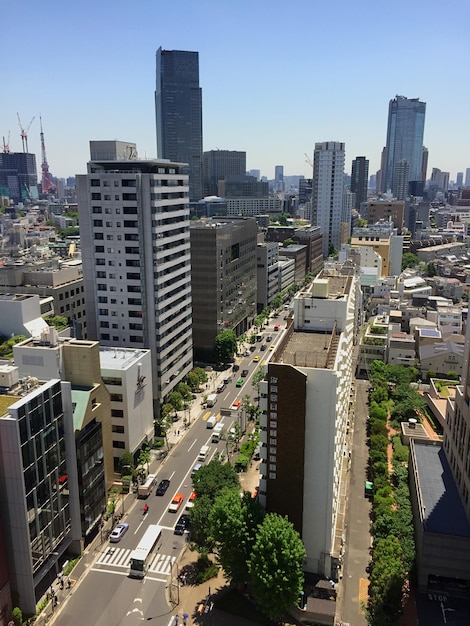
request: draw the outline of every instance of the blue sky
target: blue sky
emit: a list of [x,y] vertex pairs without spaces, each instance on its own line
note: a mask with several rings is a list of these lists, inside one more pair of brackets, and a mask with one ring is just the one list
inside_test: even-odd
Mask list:
[[470,165],[470,37],[468,31],[470,4],[469,0],[373,0],[324,2],[317,0],[293,0],[289,3],[276,0],[181,0],[167,3],[157,0],[101,0],[60,1],[16,0],[2,6],[0,137],[11,131],[11,151],[22,151],[17,111],[25,127],[36,116],[28,135],[29,150],[36,153],[40,169],[39,117],[41,113],[50,171],[59,178],[85,172],[89,154],[89,140],[114,139],[136,142],[140,158],[156,157],[154,100],[155,78],[155,53],[158,47],[198,51],[203,102],[204,151],[216,148],[247,151],[247,169],[260,169],[262,174],[274,178],[274,165],[283,164],[285,175],[312,175],[303,153],[312,157],[315,141],[342,141],[346,143],[346,171],[350,172],[351,160],[360,154],[369,158],[371,174],[378,169],[381,150],[385,143],[388,103],[396,94],[419,98],[427,103],[424,144],[429,148],[428,177],[433,166],[450,172],[452,180]]

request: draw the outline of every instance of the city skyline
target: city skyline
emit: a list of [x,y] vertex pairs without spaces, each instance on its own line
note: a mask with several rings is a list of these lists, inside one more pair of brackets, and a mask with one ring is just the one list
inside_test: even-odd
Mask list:
[[[343,1],[339,5],[316,7],[306,0],[299,0],[289,8],[277,1],[253,5],[243,0],[233,7],[210,1],[195,4],[187,1],[175,6],[159,6],[145,1],[131,12],[127,3],[117,0],[112,9],[88,1],[67,7],[53,0],[47,10],[47,34],[40,27],[45,18],[43,7],[34,3],[11,3],[4,10],[4,22],[12,25],[2,36],[3,82],[8,94],[0,103],[1,137],[9,138],[11,151],[22,152],[18,113],[25,128],[35,116],[28,134],[29,148],[41,161],[39,115],[42,119],[50,172],[60,178],[85,173],[90,140],[120,140],[136,142],[140,159],[157,157],[154,102],[156,49],[198,51],[203,117],[203,150],[238,150],[247,152],[247,169],[260,169],[263,176],[273,179],[276,165],[284,165],[284,175],[312,175],[305,154],[312,160],[315,142],[340,141],[346,144],[345,170],[350,173],[352,160],[361,154],[370,161],[369,175],[380,168],[380,154],[386,141],[388,102],[398,94],[427,102],[424,144],[429,150],[428,178],[433,166],[450,173],[450,180],[470,166],[465,146],[470,143],[467,106],[469,88],[464,81],[464,61],[470,54],[470,44],[465,28],[470,8],[464,0],[454,0],[448,7],[449,27],[432,8],[439,5],[433,0],[421,8],[399,0],[390,13],[367,1],[359,9]],[[439,79],[455,86],[457,95],[450,97],[448,89],[439,88]],[[22,26],[20,39],[15,24]]]

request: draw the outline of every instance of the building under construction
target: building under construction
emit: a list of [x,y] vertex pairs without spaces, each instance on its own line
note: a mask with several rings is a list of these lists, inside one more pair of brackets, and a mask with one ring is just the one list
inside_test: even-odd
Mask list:
[[36,155],[25,152],[21,153],[17,152],[0,152],[0,196],[7,197],[15,204],[29,200],[33,200],[38,199],[38,183],[36,161]]

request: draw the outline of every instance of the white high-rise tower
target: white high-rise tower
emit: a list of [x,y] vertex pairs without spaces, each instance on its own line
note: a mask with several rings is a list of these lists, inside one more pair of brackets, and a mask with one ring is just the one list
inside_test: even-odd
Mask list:
[[88,174],[76,177],[84,277],[88,338],[99,340],[102,345],[151,349],[154,403],[156,407],[192,368],[191,276],[189,224],[188,175],[182,173],[186,164],[160,160],[138,160],[134,143],[92,141]]
[[331,243],[338,250],[341,242],[341,229],[344,176],[345,152],[345,144],[338,142],[315,143],[313,171],[312,198],[312,224],[321,227],[323,238],[322,252],[325,258],[328,254],[328,250]]

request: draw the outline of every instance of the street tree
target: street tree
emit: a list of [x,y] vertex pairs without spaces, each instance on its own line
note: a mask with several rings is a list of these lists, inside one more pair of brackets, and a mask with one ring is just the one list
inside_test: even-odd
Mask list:
[[181,394],[183,401],[183,402],[187,402],[191,400],[192,398],[192,394],[191,387],[186,383],[182,382],[180,383],[179,383],[177,387],[177,391]]
[[203,385],[203,384],[207,383],[208,378],[207,376],[207,372],[203,369],[205,368],[197,367],[192,370],[192,373],[196,375],[198,378],[199,382],[199,386]]
[[258,397],[260,392],[259,389],[260,383],[263,379],[264,381],[265,374],[263,368],[261,368],[256,371],[251,380],[251,382],[252,386],[256,389],[257,393]]
[[127,475],[131,474],[134,467],[134,457],[130,451],[125,451],[119,458],[119,470],[122,475]]
[[213,546],[214,542],[211,536],[210,527],[208,523],[213,504],[211,500],[207,495],[201,494],[196,499],[189,513],[191,525],[191,539],[196,545],[198,550],[207,549],[211,550]]
[[395,535],[382,539],[377,539],[374,544],[374,553],[370,577],[369,600],[368,607],[369,623],[375,626],[387,626],[394,623],[401,612],[402,606],[402,595],[405,578],[402,550],[400,541]]
[[240,484],[238,475],[229,464],[223,464],[218,461],[212,460],[209,464],[200,468],[195,474],[193,478],[194,489],[199,496],[206,495],[212,503],[215,499],[219,495],[224,488],[234,489],[239,492],[240,488]]
[[215,339],[216,351],[216,358],[219,363],[228,363],[237,351],[237,341],[235,332],[232,330],[226,330],[221,333],[217,335]]
[[303,587],[304,578],[302,565],[306,555],[306,550],[298,533],[287,519],[275,514],[267,514],[258,530],[257,537],[247,564],[250,577],[250,582],[254,597],[258,605],[267,616],[272,619],[279,619],[288,611],[296,606]]
[[256,540],[258,526],[262,523],[264,516],[264,510],[257,500],[252,498],[250,492],[245,492],[241,498],[239,492],[233,489],[226,489],[216,499],[212,508],[210,516],[210,522],[211,534],[214,539],[219,561],[223,568],[226,576],[232,583],[242,583],[250,579],[247,565],[254,544]]
[[168,403],[172,405],[175,411],[177,411],[182,410],[183,406],[183,398],[180,392],[178,391],[174,391],[169,394],[167,399]]
[[192,392],[196,392],[199,388],[200,384],[199,381],[199,377],[193,372],[195,371],[192,371],[187,374],[186,378],[186,382],[187,384],[190,388]]
[[151,455],[150,451],[147,447],[146,449],[141,449],[139,454],[138,461],[138,465],[142,467],[147,466],[147,475],[149,472],[149,466],[152,459],[151,460]]

